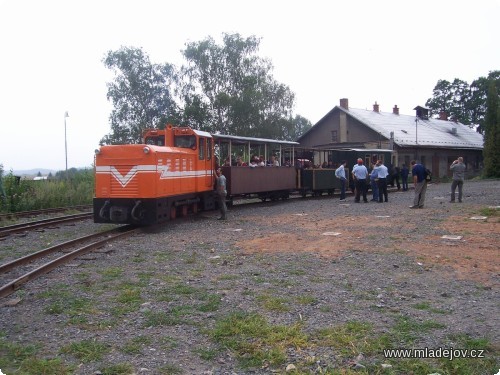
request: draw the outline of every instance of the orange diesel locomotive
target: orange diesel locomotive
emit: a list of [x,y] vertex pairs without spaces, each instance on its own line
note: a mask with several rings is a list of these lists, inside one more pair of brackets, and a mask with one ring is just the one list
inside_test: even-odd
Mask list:
[[93,203],[94,211],[94,223],[128,223],[146,225],[163,222],[189,212],[197,212],[199,208],[206,210],[215,209],[215,202],[213,193],[214,175],[213,139],[209,133],[184,127],[173,127],[169,125],[163,130],[149,130],[144,134],[143,144],[115,145],[103,146],[96,150],[95,161],[95,195]]

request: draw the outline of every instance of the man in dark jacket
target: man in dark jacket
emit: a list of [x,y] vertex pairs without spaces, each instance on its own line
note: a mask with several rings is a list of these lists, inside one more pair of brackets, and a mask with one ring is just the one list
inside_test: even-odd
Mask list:
[[425,196],[427,187],[427,181],[425,177],[425,169],[423,165],[414,160],[411,161],[413,181],[415,189],[415,193],[413,205],[409,207],[413,209],[420,208],[424,207]]

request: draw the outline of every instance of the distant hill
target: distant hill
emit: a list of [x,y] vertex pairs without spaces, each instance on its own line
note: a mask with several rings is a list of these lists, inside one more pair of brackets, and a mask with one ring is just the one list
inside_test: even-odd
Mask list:
[[[41,176],[46,176],[50,174],[51,172],[53,176],[57,172],[56,170],[46,169],[40,168],[40,169],[20,170],[13,170],[13,174],[17,176],[37,176],[40,171]],[[5,175],[9,173],[9,171],[4,171]]]

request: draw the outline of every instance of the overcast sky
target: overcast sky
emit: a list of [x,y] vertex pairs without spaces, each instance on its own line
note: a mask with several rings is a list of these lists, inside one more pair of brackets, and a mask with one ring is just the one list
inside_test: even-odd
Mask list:
[[223,32],[241,34],[244,38],[253,35],[261,38],[259,55],[269,58],[274,66],[274,79],[287,85],[296,95],[295,112],[315,123],[343,99],[348,97],[350,107],[371,109],[376,100],[382,112],[391,112],[394,105],[398,105],[401,114],[413,115],[415,106],[425,104],[438,80],[459,78],[469,83],[493,70],[500,70],[499,26],[500,0],[481,0],[462,2],[448,0],[392,1],[354,0],[334,1],[256,0],[252,1],[226,0],[141,1],[121,0],[0,0],[0,162],[6,171],[39,168],[65,170],[65,139],[64,112],[69,111],[66,121],[68,167],[91,167],[99,140],[110,131],[109,116],[112,107],[106,98],[106,83],[114,78],[101,62],[105,53],[123,46],[142,47],[154,63],[171,63],[179,67],[183,63],[181,52],[186,42],[199,41],[209,36],[219,41]]

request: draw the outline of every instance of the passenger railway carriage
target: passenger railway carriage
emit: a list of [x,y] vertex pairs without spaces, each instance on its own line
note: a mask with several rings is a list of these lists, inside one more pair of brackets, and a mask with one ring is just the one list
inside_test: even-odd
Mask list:
[[[159,223],[202,210],[211,210],[217,207],[214,191],[215,169],[220,166],[227,180],[228,204],[232,203],[235,198],[257,197],[263,200],[287,199],[291,193],[319,195],[326,193],[331,194],[341,186],[334,175],[334,164],[329,168],[306,168],[305,159],[312,164],[347,159],[350,168],[351,161],[358,157],[373,159],[384,157],[383,150],[302,150],[297,142],[214,134],[183,127],[175,127],[168,125],[165,129],[145,131],[142,144],[116,145],[103,146],[96,150],[95,167],[94,222],[99,223],[126,223],[144,225]],[[266,161],[273,157],[278,160],[280,166],[264,167],[236,166],[236,155],[248,162],[253,156],[260,156]]]

